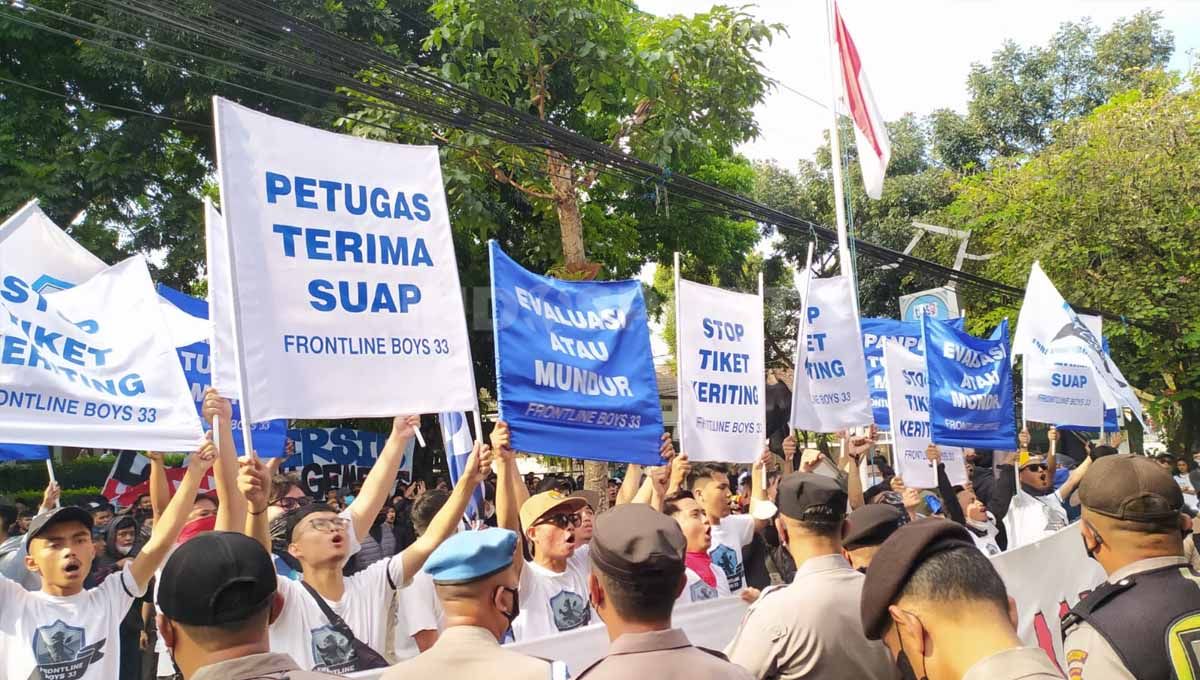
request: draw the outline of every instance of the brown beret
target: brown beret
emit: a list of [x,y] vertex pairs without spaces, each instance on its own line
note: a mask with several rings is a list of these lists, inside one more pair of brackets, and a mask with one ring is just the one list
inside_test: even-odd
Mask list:
[[843,547],[849,550],[881,544],[898,529],[905,524],[908,518],[904,512],[892,505],[880,503],[862,506],[847,516],[847,529],[843,539]]
[[1103,457],[1093,461],[1079,486],[1080,501],[1087,510],[1120,520],[1139,522],[1152,522],[1179,516],[1184,504],[1182,490],[1167,471],[1147,457],[1130,454],[1122,454]]
[[780,483],[777,495],[777,506],[782,514],[793,519],[805,521],[839,521],[844,518],[847,501],[847,493],[833,478],[818,474],[798,472],[784,476]]
[[659,577],[672,574],[682,574],[684,570],[684,558],[687,542],[680,527],[675,520],[645,504],[632,503],[618,506],[596,517],[590,553],[594,567],[613,579],[627,583],[637,583],[639,576]]
[[950,520],[930,518],[909,523],[894,532],[883,544],[872,560],[864,582],[861,601],[861,616],[865,636],[871,640],[880,640],[886,630],[889,617],[888,608],[899,596],[914,571],[925,559],[946,550],[962,547],[978,550],[965,528]]

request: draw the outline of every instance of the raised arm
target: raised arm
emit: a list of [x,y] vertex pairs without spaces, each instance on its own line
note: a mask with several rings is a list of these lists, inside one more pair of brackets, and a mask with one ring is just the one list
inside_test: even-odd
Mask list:
[[641,465],[632,463],[627,466],[624,478],[618,492],[615,504],[620,505],[634,502],[642,486],[643,478],[643,470]]
[[852,510],[865,505],[865,499],[860,468],[864,456],[868,455],[874,444],[874,425],[872,425],[872,435],[867,437],[855,437],[850,439],[846,448],[848,466],[846,470],[847,476],[847,491],[849,503]]
[[691,471],[691,465],[685,453],[680,453],[672,459],[670,466],[670,477],[667,490],[667,495],[672,495],[685,487]]
[[1067,480],[1058,491],[1059,497],[1065,504],[1078,505],[1078,501],[1072,498],[1075,491],[1090,467],[1093,459],[1089,456],[1071,472]]
[[147,452],[146,456],[150,459],[151,463],[149,478],[149,492],[151,500],[152,512],[155,523],[157,523],[170,500],[171,494],[169,482],[165,472],[164,454],[160,452]]
[[[751,504],[761,503],[768,500],[766,485],[766,477],[768,466],[773,457],[769,449],[764,446],[763,450],[752,466],[751,473]],[[770,520],[760,519],[754,519],[754,525],[755,531],[762,531],[767,525]]]
[[367,536],[377,516],[387,502],[395,485],[398,472],[406,449],[420,423],[420,417],[416,415],[402,415],[394,418],[392,431],[379,456],[363,483],[361,490],[349,507],[356,536],[361,540]]
[[960,524],[965,524],[965,514],[960,504],[946,473],[945,466],[941,459],[940,451],[936,445],[931,444],[927,447],[926,454],[930,461],[934,463],[937,471],[937,487],[945,508],[946,516],[950,519]]
[[411,582],[413,575],[419,571],[433,551],[444,541],[456,532],[465,511],[476,488],[485,481],[492,460],[491,447],[476,442],[463,470],[447,501],[434,517],[425,532],[412,544],[403,550],[400,556],[402,561],[405,583]]
[[1057,470],[1056,455],[1058,435],[1056,427],[1050,426],[1048,433],[1048,451],[1046,459],[1047,469],[1047,473],[1052,481]]
[[996,519],[998,524],[1003,520],[1009,509],[1012,499],[1016,492],[1016,469],[1014,460],[1019,454],[1009,453],[1004,460],[998,466],[998,474],[991,498],[988,504],[988,509]]
[[519,537],[514,564],[518,577],[524,564],[522,547],[525,541],[520,524],[519,511],[528,494],[515,462],[515,454],[510,445],[510,433],[505,421],[498,421],[490,436],[493,449],[499,461],[496,484],[496,515],[498,527],[514,531]]
[[244,529],[245,534],[258,541],[269,554],[272,550],[267,513],[272,487],[273,468],[255,457],[246,456],[240,460],[237,481],[239,491],[248,506]]
[[169,553],[185,523],[194,503],[200,483],[215,462],[217,454],[214,445],[207,441],[201,448],[192,454],[188,468],[174,495],[164,510],[161,519],[155,522],[149,539],[131,565],[131,573],[139,589],[144,589]]
[[217,457],[214,467],[214,479],[219,503],[215,527],[216,531],[240,531],[245,523],[246,499],[237,489],[238,461],[232,427],[232,405],[228,400],[220,396],[213,387],[205,391],[201,414],[207,424],[216,420],[216,431],[213,436],[217,444]]

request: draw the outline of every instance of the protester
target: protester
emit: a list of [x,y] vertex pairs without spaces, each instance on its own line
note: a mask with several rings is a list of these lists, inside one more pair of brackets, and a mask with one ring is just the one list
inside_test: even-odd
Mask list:
[[94,529],[105,530],[114,516],[114,512],[111,504],[106,501],[92,501],[88,503],[87,508],[92,516]]
[[1102,566],[1109,579],[1074,607],[1063,621],[1067,667],[1070,677],[1151,680],[1194,677],[1198,668],[1189,642],[1200,633],[1200,574],[1190,567],[1184,555],[1182,530],[1188,520],[1180,515],[1184,507],[1183,494],[1166,469],[1144,457],[1127,454],[1097,459],[1080,486],[1080,497],[1083,508],[1080,529],[1087,554]]
[[678,597],[678,604],[682,604],[713,599],[731,594],[724,570],[714,565],[708,551],[711,546],[711,527],[707,514],[690,491],[681,490],[665,498],[662,512],[674,519],[680,527],[686,541],[685,563],[687,582]]
[[184,680],[318,680],[337,676],[300,670],[294,659],[283,653],[273,653],[269,641],[268,625],[281,614],[284,603],[276,588],[276,579],[269,554],[254,540],[239,533],[216,531],[203,534],[177,549],[163,568],[158,589],[158,599],[162,612],[158,624],[163,639]]
[[1180,487],[1184,497],[1185,508],[1193,514],[1198,510],[1197,497],[1196,491],[1192,484],[1190,477],[1192,467],[1184,456],[1173,460],[1173,469],[1172,471],[1174,480]]
[[856,509],[847,517],[842,541],[843,553],[850,566],[861,573],[867,573],[875,554],[884,541],[909,520],[904,513],[890,504],[870,504]]
[[43,579],[39,593],[30,593],[6,578],[0,580],[0,659],[7,678],[53,677],[64,678],[69,670],[72,680],[110,680],[119,677],[118,627],[135,599],[144,593],[148,583],[168,553],[183,526],[202,477],[215,461],[216,449],[209,443],[192,455],[188,470],[152,535],[137,557],[95,589],[86,590],[82,584],[96,557],[90,536],[94,520],[92,514],[78,507],[62,507],[36,517],[24,539],[27,565]]
[[777,527],[798,568],[792,584],[767,589],[750,608],[725,652],[731,661],[749,670],[756,679],[830,678],[889,679],[897,675],[882,644],[865,639],[857,614],[864,576],[853,569],[841,553],[847,494],[834,479],[813,473],[799,472],[784,477],[779,486]]
[[685,557],[687,540],[676,522],[644,504],[626,504],[613,509],[597,518],[590,556],[593,568],[589,577],[590,600],[607,629],[610,641],[609,654],[576,676],[580,680],[623,679],[642,676],[665,680],[749,679],[744,670],[709,652],[693,647],[682,629],[672,628],[671,617],[675,602],[686,586]]
[[[282,613],[271,625],[271,648],[289,653],[302,668],[343,673],[384,667],[391,642],[388,636],[390,592],[407,585],[435,547],[454,532],[476,486],[482,481],[491,453],[477,444],[449,501],[421,537],[395,557],[385,559],[352,576],[345,577],[342,570],[361,537],[365,536],[389,495],[405,449],[419,422],[418,416],[399,416],[393,420],[393,430],[355,501],[342,516],[324,504],[311,504],[288,513],[288,551],[302,566],[302,579],[297,581],[277,576],[278,588],[285,598]],[[264,464],[253,458],[243,460],[238,482],[250,507],[246,530],[268,550],[271,545],[266,517],[271,475]]]
[[[1003,518],[1009,549],[1027,545],[1047,537],[1066,526],[1069,522],[1065,504],[1072,501],[1072,495],[1091,465],[1092,458],[1088,458],[1071,472],[1066,482],[1055,491],[1053,484],[1053,470],[1056,466],[1054,451],[1056,432],[1051,427],[1049,455],[1045,456],[1027,453],[1029,438],[1027,429],[1020,434],[1021,450],[1018,454],[1018,488],[1013,496],[1009,510]],[[1012,475],[1012,470],[1008,468],[1003,474]]]
[[[696,500],[704,509],[711,527],[712,545],[709,552],[713,563],[724,571],[731,592],[737,593],[746,587],[742,549],[751,543],[755,532],[766,526],[766,520],[756,519],[749,514],[731,515],[729,469],[722,465],[707,463],[694,470],[689,486]],[[764,451],[752,468],[752,501],[766,501],[766,492],[763,483],[763,472],[770,459],[770,451]]]
[[[965,527],[979,549],[989,556],[999,555],[1007,547],[1007,535],[1003,525],[976,494],[973,487],[952,487],[942,460],[940,450],[936,445],[931,444],[927,449],[928,459],[935,464],[937,471],[938,489],[945,507],[945,516],[955,522]],[[1014,485],[1006,482],[993,491],[992,497],[1002,518],[1011,502]]]
[[[398,592],[398,602],[396,620],[396,656],[401,660],[425,651],[433,646],[445,624],[443,611],[435,590],[433,580],[426,569],[415,573],[409,586]],[[450,493],[435,489],[424,492],[412,505],[412,525],[418,537],[423,535],[450,498]]]
[[580,547],[589,545],[592,538],[597,508],[599,507],[599,493],[589,490],[579,490],[570,494],[571,497],[582,498],[588,503],[580,511],[581,523],[576,533],[576,539]]
[[449,538],[431,554],[425,568],[436,588],[436,594],[445,612],[446,628],[434,644],[418,656],[398,664],[383,674],[382,680],[476,680],[493,677],[502,680],[556,680],[565,676],[560,663],[552,663],[504,649],[499,643],[515,619],[519,607],[517,563],[518,538],[514,532],[497,528],[463,532]]
[[1047,655],[1040,647],[1024,647],[1016,632],[1017,611],[998,573],[961,525],[942,519],[922,519],[902,527],[883,543],[866,575],[861,604],[861,626],[868,640],[883,640],[903,679],[952,680],[1025,680],[1063,678]]

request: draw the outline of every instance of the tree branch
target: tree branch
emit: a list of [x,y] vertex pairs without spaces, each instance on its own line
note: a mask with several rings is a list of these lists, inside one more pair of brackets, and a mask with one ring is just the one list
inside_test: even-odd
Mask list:
[[[622,124],[621,128],[610,143],[610,149],[619,150],[620,145],[635,130],[646,122],[652,114],[653,101],[649,99],[643,99],[638,104],[633,115]],[[579,184],[584,189],[590,188],[597,178],[600,168],[596,166],[580,177]]]

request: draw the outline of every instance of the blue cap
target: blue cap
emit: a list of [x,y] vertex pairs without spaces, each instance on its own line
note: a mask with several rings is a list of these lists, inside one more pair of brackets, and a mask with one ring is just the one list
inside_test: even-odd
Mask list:
[[481,531],[463,531],[452,536],[435,549],[426,562],[424,570],[432,576],[435,583],[448,585],[468,583],[486,578],[506,569],[513,563],[517,542],[517,534],[512,531],[496,528],[489,528]]

